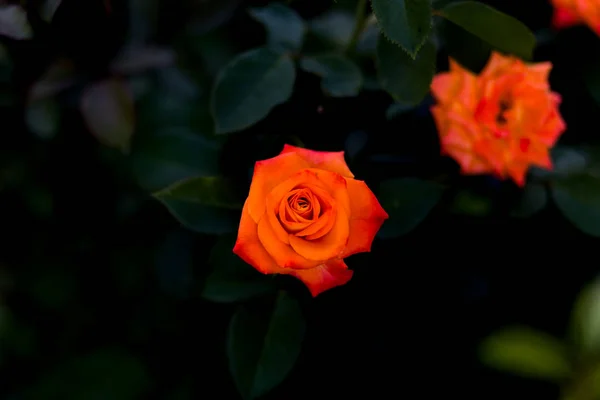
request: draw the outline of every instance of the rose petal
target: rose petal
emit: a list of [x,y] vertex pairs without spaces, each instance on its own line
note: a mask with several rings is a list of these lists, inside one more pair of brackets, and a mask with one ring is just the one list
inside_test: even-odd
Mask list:
[[248,201],[246,201],[243,208],[238,232],[238,236],[233,251],[236,254],[246,262],[262,273],[266,274],[281,273],[285,271],[278,266],[273,258],[269,255],[259,239],[257,231],[257,225],[251,217],[248,211]]
[[583,19],[567,8],[558,7],[554,9],[552,17],[552,26],[557,29],[561,29],[570,27],[581,23]]
[[312,260],[326,260],[337,257],[345,249],[348,242],[349,234],[349,218],[343,209],[337,209],[335,221],[329,233],[318,239],[312,240],[307,240],[290,234],[289,238],[289,242],[291,246],[298,254],[307,259]]
[[385,220],[389,218],[388,214],[383,209],[375,196],[365,183],[366,182],[353,179],[346,179],[349,196],[351,200],[351,208],[349,230],[349,239],[345,249],[340,257],[346,257],[353,254],[363,252],[370,252],[373,239]]
[[339,259],[335,259],[329,261],[325,264],[309,269],[291,271],[290,274],[303,281],[311,293],[314,298],[321,293],[329,289],[346,284],[352,277],[353,271],[349,270],[343,260]]
[[272,189],[290,176],[297,172],[310,167],[311,166],[305,159],[294,153],[288,153],[279,155],[273,158],[256,162],[252,181],[249,192],[248,200],[249,212],[254,221],[258,223],[265,211],[265,199]]
[[281,154],[292,153],[296,153],[310,163],[312,167],[326,170],[337,173],[345,177],[355,177],[349,169],[344,158],[344,151],[336,152],[314,151],[285,144]]
[[268,254],[274,259],[276,264],[283,268],[305,269],[309,268],[313,268],[321,264],[327,260],[309,260],[301,256],[293,250],[291,246],[279,240],[277,236],[274,232],[267,218],[262,218],[258,224],[258,237]]

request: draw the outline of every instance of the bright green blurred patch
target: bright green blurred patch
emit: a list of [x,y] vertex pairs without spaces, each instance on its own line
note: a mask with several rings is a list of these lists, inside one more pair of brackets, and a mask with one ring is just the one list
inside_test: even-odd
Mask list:
[[484,340],[479,348],[480,360],[488,366],[527,377],[557,381],[561,381],[571,375],[572,369],[565,345],[560,341],[544,333],[523,327],[514,327],[504,329],[493,334]]

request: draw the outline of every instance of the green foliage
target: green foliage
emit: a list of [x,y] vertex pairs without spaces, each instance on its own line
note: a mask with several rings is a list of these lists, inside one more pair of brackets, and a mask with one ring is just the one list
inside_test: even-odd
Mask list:
[[548,201],[548,194],[544,185],[537,183],[528,183],[523,190],[523,191],[518,202],[511,211],[512,217],[526,218],[530,217],[544,209]]
[[377,193],[381,204],[388,213],[390,218],[382,227],[378,234],[381,238],[392,238],[407,234],[419,225],[427,216],[440,200],[445,188],[441,185],[437,183],[413,178],[400,178],[398,179],[392,179],[382,182]]
[[236,200],[235,196],[231,191],[231,186],[219,177],[208,177],[204,176],[190,178],[176,183],[153,194],[182,224],[191,229],[201,233],[220,234],[231,232],[237,227],[237,213],[233,211],[241,209],[241,204]]
[[600,280],[597,279],[586,286],[579,295],[573,307],[570,326],[570,337],[579,351],[585,354],[594,355],[600,355]]
[[255,308],[250,305],[242,305],[232,317],[229,327],[227,342],[227,350],[231,372],[238,390],[244,399],[255,399],[267,393],[285,379],[292,369],[300,353],[305,331],[305,322],[300,308],[297,301],[284,292],[280,292],[270,307],[259,307]]
[[377,66],[379,81],[381,85],[395,100],[404,104],[414,105],[419,103],[427,94],[435,72],[435,65],[436,51],[435,47],[431,41],[427,41],[423,46],[415,58],[411,58],[403,51],[380,34],[377,45]]
[[372,0],[372,8],[382,32],[389,40],[402,47],[412,59],[416,58],[417,54],[427,39],[431,30],[432,20],[432,12],[430,0]]
[[148,390],[150,383],[143,364],[135,357],[118,349],[107,348],[68,361],[61,365],[56,366],[51,373],[34,384],[25,394],[24,399],[54,399],[77,400],[87,398],[108,398],[116,400],[127,400],[141,396]]
[[296,74],[294,65],[289,56],[267,48],[260,48],[251,50],[238,56],[223,69],[216,80],[211,99],[211,105],[215,122],[216,133],[220,134],[229,133],[245,129],[266,117],[273,107],[287,101],[291,96]]
[[571,372],[571,366],[564,345],[556,339],[543,333],[526,328],[518,327],[513,327],[496,332],[485,340],[480,346],[480,355],[482,362],[493,367],[528,377],[560,381],[569,376]]
[[358,95],[363,83],[362,73],[358,66],[351,60],[341,55],[335,54],[323,54],[310,57],[306,57],[301,60],[300,65],[305,71],[313,73],[321,77],[321,85],[324,92],[333,97],[352,97]]
[[81,111],[83,116],[87,123],[90,130],[99,141],[107,146],[114,147],[124,152],[128,152],[134,130],[134,117],[135,113],[133,99],[129,90],[122,81],[116,80],[105,80],[90,86],[83,95],[81,102]]
[[471,1],[466,1],[462,2],[454,2],[447,5],[438,11],[438,14],[443,17],[482,39],[494,47],[501,51],[513,54],[527,60],[531,60],[536,42],[533,34],[526,26],[516,19],[498,11],[491,7],[479,2]]
[[251,16],[264,25],[267,31],[268,36],[267,41],[268,46],[274,49],[278,49],[294,51],[298,51],[302,46],[306,28],[303,20],[295,11],[279,3],[272,3],[267,6],[262,8],[254,8],[249,10]]
[[229,235],[220,237],[212,248],[209,260],[209,264],[211,270],[206,279],[202,292],[202,296],[210,301],[227,303],[247,300],[255,296],[267,294],[273,292],[275,288],[272,277],[261,274],[233,253],[233,249],[235,242],[235,237]]

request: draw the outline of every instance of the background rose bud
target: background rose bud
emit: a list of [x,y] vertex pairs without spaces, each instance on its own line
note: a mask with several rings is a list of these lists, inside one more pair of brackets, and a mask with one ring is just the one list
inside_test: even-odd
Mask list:
[[355,179],[344,160],[343,152],[319,152],[286,145],[279,156],[256,163],[249,195],[244,205],[234,252],[259,271],[266,274],[289,274],[303,281],[314,297],[325,290],[347,283],[353,275],[342,259],[352,254],[369,251],[375,235],[388,216],[365,183]]
[[450,155],[459,163],[463,174],[483,174],[490,173],[502,178],[510,177],[520,186],[524,186],[526,171],[533,165],[548,169],[553,167],[548,151],[555,143],[566,127],[559,113],[560,96],[549,89],[548,76],[552,66],[550,62],[527,64],[516,58],[494,52],[484,70],[477,76],[450,59],[450,71],[436,75],[430,87],[438,103],[431,108],[440,137],[442,153]]
[[597,34],[600,36],[600,3],[596,0],[551,0],[554,10],[552,20],[553,26],[558,29],[566,28],[574,25],[585,24]]

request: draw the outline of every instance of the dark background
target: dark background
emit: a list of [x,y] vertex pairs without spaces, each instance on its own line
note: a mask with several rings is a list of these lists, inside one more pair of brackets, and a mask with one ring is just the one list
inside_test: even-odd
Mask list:
[[[0,110],[0,227],[4,233],[0,246],[0,399],[62,399],[139,398],[124,390],[119,396],[95,397],[84,386],[94,387],[105,366],[62,368],[86,353],[99,352],[120,361],[125,388],[134,380],[144,381],[142,399],[239,398],[228,371],[225,349],[226,329],[235,305],[210,303],[200,297],[208,255],[216,237],[187,231],[138,182],[130,162],[145,134],[144,115],[139,104],[132,156],[124,156],[100,144],[87,130],[76,106],[82,83],[57,95],[63,107],[58,134],[48,141],[35,136],[24,122],[27,92],[58,56],[70,57],[89,82],[108,76],[107,67],[126,39],[132,10],[127,2],[112,1],[110,14],[101,0],[64,0],[51,25],[29,15],[37,36],[30,42],[1,38],[13,63],[12,77],[2,87],[15,98]],[[349,164],[355,175],[373,187],[386,178],[404,176],[433,178],[443,174],[453,187],[433,213],[415,231],[399,239],[377,240],[371,253],[352,256],[347,262],[355,272],[352,282],[311,299],[304,286],[284,281],[302,301],[308,329],[300,358],[289,378],[264,399],[295,399],[355,396],[457,396],[463,398],[558,398],[558,387],[485,369],[478,361],[475,349],[482,338],[498,328],[518,322],[563,337],[576,293],[598,272],[593,258],[600,242],[577,231],[551,204],[529,219],[510,218],[509,211],[520,191],[510,183],[483,177],[460,177],[454,161],[440,157],[437,135],[426,105],[389,122],[384,113],[393,100],[382,91],[365,91],[353,99],[324,98],[316,77],[300,71],[292,101],[275,109],[268,118],[248,130],[217,139],[224,145],[219,157],[222,173],[238,182],[240,194],[248,192],[248,172],[255,161],[276,155],[294,136],[314,150],[344,150],[349,134],[360,130],[369,136],[365,147]],[[200,88],[209,90],[216,71],[231,55],[264,43],[264,31],[244,10],[267,2],[230,0],[160,1],[157,23],[148,41],[176,49],[179,64]],[[583,26],[556,33],[549,30],[551,8],[546,0],[496,1],[488,3],[526,23],[534,32],[547,35],[536,50],[535,59],[553,61],[552,87],[563,96],[562,114],[569,127],[560,143],[590,143],[597,135],[598,108],[581,82],[582,71],[599,57],[600,40]],[[449,207],[453,194],[466,188],[479,194],[492,204],[491,212],[481,216],[455,212]],[[294,0],[291,6],[307,19],[335,7],[352,9],[355,2]],[[439,69],[446,68],[448,49],[440,49]],[[196,26],[196,33],[182,32],[184,24]],[[68,381],[68,390],[52,388]]]

